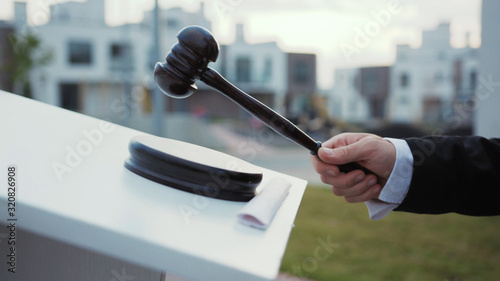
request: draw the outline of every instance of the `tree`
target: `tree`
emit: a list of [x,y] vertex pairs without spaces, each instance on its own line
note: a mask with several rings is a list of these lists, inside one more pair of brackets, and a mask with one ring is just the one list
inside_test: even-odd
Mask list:
[[14,85],[20,89],[23,96],[30,98],[32,98],[31,87],[29,76],[31,71],[36,68],[46,65],[51,62],[53,55],[52,50],[41,48],[41,41],[33,32],[29,31],[24,35],[13,33],[9,34],[8,37],[12,47],[14,56],[12,60],[7,61],[2,68],[2,71],[7,72],[13,81]]

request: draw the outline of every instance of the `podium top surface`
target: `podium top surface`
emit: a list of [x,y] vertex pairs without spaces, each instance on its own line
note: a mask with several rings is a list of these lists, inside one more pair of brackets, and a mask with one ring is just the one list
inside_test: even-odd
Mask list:
[[[15,217],[17,227],[63,242],[118,258],[153,269],[166,271],[195,280],[272,280],[276,278],[297,211],[306,186],[306,181],[263,168],[262,186],[275,177],[284,178],[293,184],[290,191],[268,229],[264,231],[245,226],[237,222],[237,213],[247,203],[228,201],[204,197],[164,186],[141,177],[127,170],[122,163],[129,157],[128,144],[132,137],[145,133],[0,91],[0,128],[4,134],[0,141],[0,157],[2,164],[1,182],[7,183],[7,167],[15,165],[17,181]],[[8,220],[7,208],[8,196],[6,192],[0,192],[1,207],[0,218],[4,223]]]

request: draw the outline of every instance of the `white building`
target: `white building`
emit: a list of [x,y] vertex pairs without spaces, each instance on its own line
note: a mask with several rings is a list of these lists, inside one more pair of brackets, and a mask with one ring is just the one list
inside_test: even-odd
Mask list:
[[[42,42],[42,48],[49,49],[53,52],[53,61],[48,65],[32,72],[32,85],[33,97],[38,100],[65,108],[100,117],[105,117],[110,114],[120,114],[120,107],[115,101],[120,101],[124,89],[148,81],[147,76],[151,68],[149,51],[151,44],[149,30],[138,24],[113,27],[106,25],[104,15],[104,1],[98,0],[90,0],[86,2],[65,2],[50,6],[50,19],[46,24],[34,27],[35,34]],[[26,3],[16,2],[15,6],[16,24],[20,24],[19,18],[26,18]],[[21,25],[17,31],[22,32]]]
[[[185,11],[180,8],[173,8],[159,11],[159,20],[158,25],[159,33],[161,36],[160,49],[160,53],[166,55],[173,45],[177,43],[177,33],[183,28],[190,25],[198,25],[210,30],[211,28],[211,22],[205,17],[205,5],[202,1],[200,4],[200,9],[196,12],[191,13]],[[144,14],[144,19],[142,24],[148,26],[152,31],[153,27],[154,11],[146,11]]]
[[492,0],[482,0],[482,41],[480,50],[480,62],[479,77],[476,89],[472,98],[475,103],[475,107],[471,107],[468,112],[474,115],[474,133],[486,137],[500,137],[500,120],[499,116],[500,102],[500,58],[499,54],[500,46],[500,38],[499,33],[500,19],[497,14],[500,9],[500,1]]
[[[153,67],[156,62],[165,60],[166,55],[177,41],[176,35],[184,26],[197,25],[210,29],[212,25],[205,15],[203,2],[198,12],[186,12],[179,8],[160,11],[161,57],[153,56],[153,11],[144,12],[144,22],[111,27],[105,23],[104,0],[89,0],[85,2],[64,2],[51,5],[50,19],[46,24],[34,27],[35,34],[42,40],[42,48],[52,50],[54,55],[53,61],[45,67],[32,71],[32,80],[33,97],[38,100],[89,115],[119,123],[133,112],[148,113],[151,109],[151,99],[149,94],[141,95],[139,101],[135,97],[137,92],[146,92],[155,86],[153,80]],[[250,44],[244,40],[243,26],[238,24],[235,44],[222,46],[218,60],[210,65],[243,90],[259,99],[282,113],[287,87],[287,55],[273,42]],[[168,108],[174,111],[189,112],[199,104],[204,105],[214,105],[212,111],[214,115],[222,111],[217,107],[225,104],[226,97],[221,102],[217,98],[208,100],[200,95],[194,95],[188,99],[178,100],[169,99]],[[20,33],[26,25],[26,3],[16,2],[15,7],[15,22]],[[202,83],[198,81],[199,91],[212,91],[214,95],[218,95]],[[233,109],[234,104],[229,100],[234,114],[228,116],[238,116],[238,109]]]
[[[31,28],[42,41],[42,48],[52,50],[54,55],[51,64],[31,72],[33,97],[38,100],[90,115],[120,123],[134,111],[150,111],[150,97],[146,95],[133,95],[139,92],[145,92],[153,86],[153,67],[156,62],[164,60],[164,56],[158,57],[153,54],[153,29],[151,19],[152,12],[145,12],[145,22],[137,24],[129,24],[118,26],[110,26],[105,23],[104,0],[88,0],[84,2],[62,2],[50,6],[50,20],[45,24]],[[170,36],[161,36],[165,55],[176,41],[175,37],[178,26],[198,24],[210,27],[209,21],[203,17],[203,6],[199,13],[188,13],[176,8],[160,12],[160,22],[166,23],[160,31]],[[15,2],[15,23],[18,33],[26,32],[27,21],[26,12],[26,2]],[[169,19],[163,19],[166,15]]]
[[[236,41],[228,45],[220,45],[219,55],[215,63],[210,63],[209,66],[217,71],[231,83],[245,92],[282,114],[287,87],[287,54],[280,49],[275,42],[269,42],[252,44],[245,41],[243,25],[239,24],[236,28]],[[204,112],[209,116],[224,118],[238,118],[244,120],[249,118],[248,113],[232,101],[201,82],[197,82],[198,91],[187,99],[171,99],[169,107],[177,111],[186,112],[197,110]]]
[[[368,123],[383,120],[395,123],[434,124],[445,123],[448,130],[471,126],[472,118],[472,112],[466,112],[470,106],[473,93],[477,83],[478,64],[477,49],[469,47],[457,49],[450,46],[450,24],[440,24],[435,30],[423,31],[422,47],[414,49],[407,45],[397,45],[396,62],[388,68],[384,67],[372,68],[340,69],[335,71],[335,86],[329,99],[331,114],[335,117],[348,122]],[[370,100],[370,94],[379,95],[378,100]],[[373,79],[377,79],[378,83],[374,83]]]
[[434,30],[423,32],[422,45],[419,49],[413,49],[406,45],[397,45],[396,61],[391,69],[391,79],[390,96],[387,107],[388,111],[386,116],[389,121],[400,123],[425,123],[448,122],[454,118],[453,112],[458,103],[464,102],[468,99],[475,84],[475,78],[477,74],[477,50],[469,47],[458,49],[450,47],[450,28],[449,24],[441,24]]
[[360,91],[359,86],[360,69],[355,68],[351,69],[336,69],[334,78],[335,84],[334,88],[328,98],[328,107],[330,115],[347,122],[358,123],[363,123],[369,121],[369,107],[367,99],[363,98]]
[[241,23],[236,26],[236,39],[234,43],[222,46],[221,53],[218,63],[215,68],[228,80],[247,93],[253,95],[272,107],[279,112],[283,112],[284,101],[287,88],[287,54],[278,47],[276,42],[270,42],[250,44],[245,41],[244,34],[244,27]]

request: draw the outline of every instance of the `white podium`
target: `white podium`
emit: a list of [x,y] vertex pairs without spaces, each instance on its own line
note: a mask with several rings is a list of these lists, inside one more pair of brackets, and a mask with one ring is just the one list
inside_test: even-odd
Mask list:
[[[164,186],[141,177],[127,170],[122,164],[129,157],[128,144],[132,137],[144,133],[0,91],[0,157],[2,164],[0,170],[0,280],[165,280],[164,272],[192,280],[274,280],[277,276],[289,236],[307,181],[269,170],[264,169],[262,185],[274,177],[282,177],[292,183],[292,187],[268,229],[264,231],[245,226],[237,222],[237,213],[246,203],[207,198]],[[15,274],[9,271],[15,266]],[[8,186],[14,180],[14,186]]]

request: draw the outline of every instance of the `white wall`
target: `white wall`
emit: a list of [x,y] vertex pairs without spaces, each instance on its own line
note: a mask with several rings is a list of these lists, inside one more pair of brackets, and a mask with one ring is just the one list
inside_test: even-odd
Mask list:
[[[283,102],[285,97],[287,84],[287,54],[280,49],[275,42],[256,44],[249,44],[244,41],[243,26],[239,25],[237,28],[238,32],[236,41],[233,44],[226,46],[226,79],[232,82],[245,91],[255,91],[271,93],[275,95],[275,109],[279,112],[283,112]],[[250,77],[251,81],[247,83],[237,83],[237,76],[236,61],[239,58],[250,58],[251,72]],[[264,76],[264,72],[266,60],[271,60],[271,76]]]
[[[104,21],[104,6],[101,0],[91,0],[87,2],[68,2],[56,3],[51,6],[52,18],[47,24],[36,27],[35,32],[42,42],[45,49],[52,49],[54,56],[51,64],[31,72],[33,94],[34,98],[43,102],[60,106],[60,83],[78,83],[82,88],[80,102],[83,113],[107,119],[113,110],[113,102],[122,100],[127,88],[136,85],[156,87],[153,83],[153,68],[155,61],[163,61],[166,55],[177,41],[176,34],[187,25],[200,25],[210,29],[211,24],[205,17],[203,3],[198,12],[188,13],[179,8],[175,8],[160,12],[161,52],[163,56],[159,58],[152,53],[152,11],[145,12],[144,22],[119,26],[108,26]],[[227,79],[235,82],[236,68],[236,59],[241,56],[250,57],[252,64],[252,81],[242,86],[259,93],[268,93],[274,95],[276,110],[282,112],[287,84],[287,56],[274,42],[258,44],[249,44],[241,39],[227,47]],[[113,43],[128,43],[132,47],[133,57],[131,73],[111,68],[110,48]],[[69,42],[73,40],[82,40],[90,43],[92,47],[92,62],[88,65],[71,65],[68,60]],[[24,18],[17,25],[26,25],[24,13],[26,5],[16,5],[16,15]],[[272,68],[270,76],[263,76],[266,60],[271,60]],[[220,57],[216,63],[209,65],[215,68],[220,65]],[[239,38],[243,39],[243,33]]]
[[328,98],[328,107],[330,111],[329,114],[334,117],[347,122],[366,122],[369,118],[369,108],[367,100],[361,96],[359,89],[356,88],[356,79],[359,79],[360,73],[359,69],[337,69],[335,72],[335,86]]
[[[458,59],[462,63],[461,74],[463,79],[468,80],[468,74],[477,64],[477,58],[470,47],[459,49],[452,48],[450,44],[450,37],[449,24],[441,24],[434,30],[423,32],[423,42],[421,48],[413,49],[406,45],[398,45],[396,60],[391,69],[391,85],[387,116],[389,121],[395,122],[412,123],[445,121],[444,113],[452,109],[455,101],[455,87],[454,83],[455,63]],[[426,115],[424,105],[425,99],[432,99],[441,101],[441,108],[435,117]],[[401,84],[401,77],[404,73],[408,74],[408,84],[405,88]]]
[[[103,25],[99,27],[89,27],[84,25],[60,24],[48,24],[37,29],[37,34],[43,41],[43,47],[52,50],[54,54],[53,60],[51,64],[33,73],[33,83],[34,97],[39,100],[50,104],[59,105],[59,91],[58,86],[61,82],[84,83],[98,83],[107,84],[122,83],[125,73],[111,69],[110,48],[113,43],[131,43],[133,52],[133,71],[126,76],[133,82],[139,82],[150,72],[148,68],[150,37],[145,35],[146,31],[141,29],[137,26],[133,26],[128,29],[124,26],[120,27],[111,27]],[[88,65],[73,65],[68,62],[69,42],[73,40],[90,42],[92,51],[92,62]]]
[[[42,48],[52,50],[54,55],[51,63],[45,67],[32,71],[31,78],[34,98],[43,102],[60,106],[60,95],[59,84],[64,82],[80,84],[83,90],[80,98],[83,113],[101,117],[105,117],[112,113],[113,103],[118,100],[122,103],[125,87],[132,87],[138,85],[154,87],[152,68],[155,62],[164,60],[165,56],[157,57],[152,52],[152,32],[151,12],[146,12],[144,22],[119,26],[107,26],[104,20],[104,4],[102,0],[91,0],[84,2],[70,2],[54,3],[51,7],[51,17],[48,23],[32,28],[42,42]],[[176,35],[180,28],[193,24],[197,24],[210,28],[210,22],[205,18],[203,8],[197,13],[188,13],[178,8],[161,11],[160,25],[162,52],[166,55],[173,44],[177,42]],[[110,51],[112,43],[122,43],[129,44],[132,48],[132,62],[133,70],[127,71],[112,68]],[[92,62],[88,65],[71,65],[68,60],[69,42],[73,40],[82,40],[90,43],[92,50]],[[25,16],[26,4],[22,3],[16,3],[16,23],[18,32],[24,32],[27,25]],[[167,20],[171,25],[167,26]]]
[[494,0],[483,0],[482,5],[482,41],[480,51],[480,69],[478,85],[474,96],[477,102],[477,108],[474,123],[474,133],[486,137],[500,137],[500,116],[499,112],[500,106],[500,35],[499,31],[500,21],[498,14],[500,10],[500,1]]

